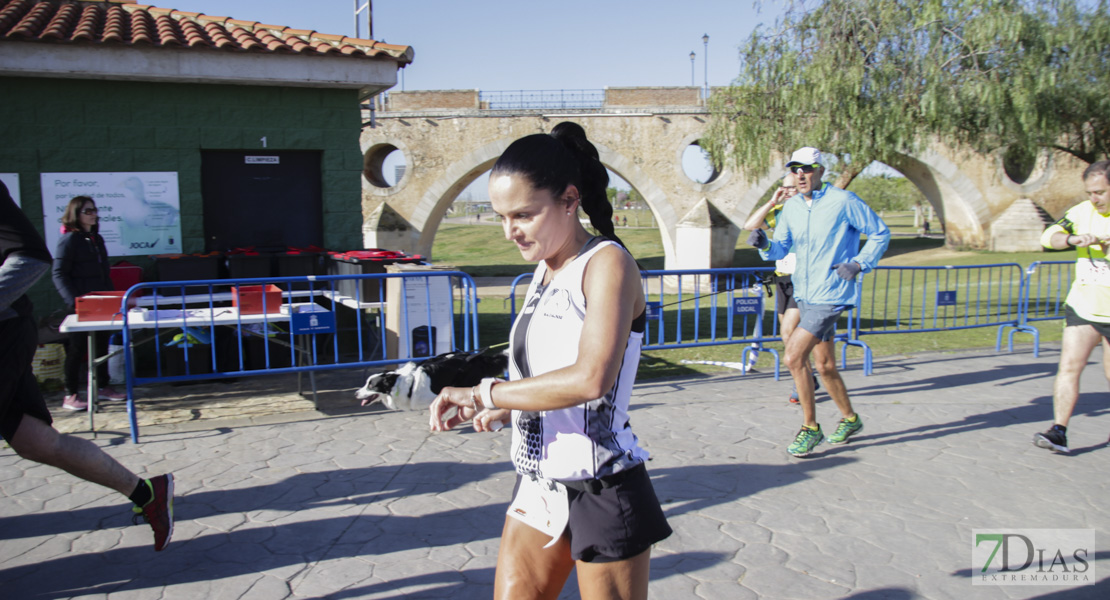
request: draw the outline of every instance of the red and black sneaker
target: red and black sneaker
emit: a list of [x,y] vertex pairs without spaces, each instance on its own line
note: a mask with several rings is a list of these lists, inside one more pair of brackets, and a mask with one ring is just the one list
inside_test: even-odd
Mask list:
[[150,487],[153,497],[149,502],[141,508],[137,506],[133,508],[135,523],[140,516],[152,527],[155,540],[154,547],[155,551],[161,551],[168,545],[173,533],[173,506],[174,486],[172,474],[165,474],[144,481]]

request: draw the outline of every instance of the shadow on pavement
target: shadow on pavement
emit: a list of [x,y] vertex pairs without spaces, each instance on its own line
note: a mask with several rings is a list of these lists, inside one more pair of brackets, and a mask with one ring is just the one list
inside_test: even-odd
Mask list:
[[[400,578],[351,588],[320,597],[327,600],[342,600],[365,597],[369,595],[396,592],[396,598],[451,598],[455,600],[485,600],[492,597],[495,569],[491,568],[452,570]],[[657,581],[674,575],[709,568],[730,558],[725,553],[703,552],[682,552],[652,557],[651,580]],[[559,597],[563,600],[573,600],[579,598],[576,572],[572,571]],[[436,588],[423,591],[401,592],[406,587],[426,587],[436,584]]]
[[843,597],[846,600],[906,600],[919,598],[920,595],[910,590],[902,588],[892,588],[888,587],[875,590],[870,590]]
[[782,464],[766,465],[746,463],[726,463],[714,465],[696,465],[661,468],[654,468],[649,465],[649,473],[656,492],[668,518],[689,513],[696,513],[709,507],[727,503],[773,488],[791,485],[812,478],[812,472],[858,462],[856,458],[815,455],[810,459]]
[[[959,420],[942,423],[932,423],[900,431],[869,433],[866,429],[857,437],[853,437],[851,446],[856,447],[878,446],[904,443],[979,430],[999,428],[1019,424],[1042,424],[1046,428],[1051,424],[1052,414],[1052,399],[1048,397],[1040,397],[1032,400],[1029,404],[983,413],[969,415]],[[1110,411],[1098,397],[1100,394],[1080,394],[1073,416],[1085,415],[1094,416],[1105,414]],[[1072,454],[1083,453],[1103,447],[1101,444],[1072,452]],[[1033,426],[1029,432],[1030,440],[1037,429]]]
[[[177,497],[174,509],[180,535],[182,522],[239,514],[241,521],[207,524],[202,535],[192,539],[176,539],[163,553],[154,553],[148,545],[70,554],[31,565],[0,569],[0,579],[28,598],[59,598],[149,588],[243,576],[282,567],[299,567],[316,561],[467,543],[498,537],[501,529],[488,523],[502,523],[505,507],[500,503],[461,508],[446,506],[441,512],[416,516],[399,515],[384,508],[376,512],[352,510],[352,514],[306,521],[293,521],[297,511],[320,507],[368,505],[440,492],[454,482],[480,480],[505,470],[502,464],[436,463],[301,473],[277,482],[241,489],[193,493]],[[51,536],[95,526],[116,527],[130,523],[130,507],[116,506],[34,514],[0,519],[4,539]],[[97,581],[88,581],[89,571],[98,573]],[[224,525],[232,531],[216,531]],[[98,565],[89,569],[90,559]]]
[[[359,468],[298,474],[277,482],[245,488],[184,494],[178,493],[174,505],[175,520],[179,522],[228,514],[267,510],[290,511],[341,505],[357,506],[383,502],[429,491],[442,491],[453,483],[462,483],[481,480],[506,471],[503,464],[433,462],[408,465]],[[117,527],[131,522],[131,504],[122,501],[118,506],[105,506],[55,512],[43,512],[11,517],[0,517],[0,530],[5,540],[64,534],[68,532]]]
[[[852,397],[860,397],[936,391],[955,387],[976,385],[993,381],[1010,380],[998,384],[1009,386],[1016,385],[1032,379],[1055,376],[1056,366],[1036,363],[997,365],[987,370],[953,371],[936,376],[896,382],[861,386],[852,388],[848,391]],[[879,375],[888,375],[890,370],[899,369],[911,374],[915,370],[912,362],[896,365],[890,365],[882,369],[876,368],[872,377]],[[926,363],[935,366],[936,362]]]

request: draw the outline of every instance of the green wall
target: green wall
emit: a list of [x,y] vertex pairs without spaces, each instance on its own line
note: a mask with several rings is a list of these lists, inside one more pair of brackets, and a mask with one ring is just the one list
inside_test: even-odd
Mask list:
[[[359,148],[361,120],[356,90],[28,78],[0,77],[0,103],[8,117],[0,122],[0,172],[19,173],[22,208],[42,231],[42,208],[39,176],[40,172],[94,172],[177,171],[179,183],[183,251],[188,253],[204,251],[200,174],[200,151],[211,149],[248,150],[261,149],[264,136],[269,150],[320,150],[323,154],[322,174],[325,246],[333,250],[362,248],[361,177],[363,160]],[[30,292],[39,318],[60,307],[61,301],[47,275]],[[123,258],[146,267],[150,259],[136,256]]]

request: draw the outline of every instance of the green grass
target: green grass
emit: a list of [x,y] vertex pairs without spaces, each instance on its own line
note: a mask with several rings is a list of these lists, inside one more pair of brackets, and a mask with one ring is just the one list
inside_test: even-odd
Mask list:
[[[439,228],[433,246],[433,260],[438,265],[451,265],[475,277],[492,277],[513,276],[534,271],[535,264],[525,262],[514,244],[506,240],[500,226],[478,225],[444,224]],[[645,269],[662,269],[664,262],[663,248],[657,229],[622,227],[617,230],[618,235]]]
[[[450,224],[440,227],[432,253],[436,264],[449,264],[476,277],[513,276],[533,271],[534,265],[523,261],[514,245],[504,239],[500,227]],[[945,248],[943,238],[894,237],[880,264],[887,266],[953,266],[1016,263],[1025,267],[1036,261],[1074,261],[1074,252],[1039,252],[1005,253],[982,251],[961,251]],[[896,333],[864,336],[863,340],[870,346],[877,361],[883,357],[926,352],[941,352],[994,347],[997,326],[975,329],[953,330],[928,333]],[[638,378],[648,379],[728,372],[724,367],[682,364],[681,360],[739,362],[744,344],[644,351]],[[485,297],[479,305],[479,319],[482,345],[494,345],[506,341],[511,326],[508,300]],[[644,269],[663,269],[663,250],[658,231],[647,228],[620,227],[617,231]],[[906,306],[920,296],[920,287],[914,295],[909,281],[886,281],[892,293],[900,288],[903,292],[902,302],[884,301],[885,314],[875,315],[876,320],[891,321],[897,314],[897,306]],[[733,266],[740,268],[768,266],[741,236],[734,254]],[[1059,342],[1063,328],[1058,321],[1037,323],[1042,342]],[[769,354],[763,353],[756,369],[770,371],[774,366]],[[848,350],[849,361],[862,361],[863,350],[853,347]],[[1030,334],[1017,334],[1014,339],[1016,344],[1028,344],[1033,340]],[[773,301],[767,301],[764,319],[767,324],[773,316]],[[1008,300],[991,310],[1004,311],[1014,308],[1013,303]],[[692,320],[687,318],[684,329],[684,340],[691,332]],[[781,344],[767,344],[771,348],[782,350]],[[963,324],[956,319],[947,326]],[[950,316],[957,317],[958,306]],[[865,308],[864,319],[870,317]]]

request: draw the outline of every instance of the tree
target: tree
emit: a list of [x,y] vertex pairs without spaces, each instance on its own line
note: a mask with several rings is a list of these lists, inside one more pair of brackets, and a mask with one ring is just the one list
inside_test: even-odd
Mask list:
[[734,85],[711,96],[709,134],[701,142],[718,164],[731,164],[751,175],[763,175],[774,151],[785,153],[807,144],[834,151],[840,156],[841,176],[836,185],[845,186],[871,161],[892,162],[897,154],[917,152],[933,139],[962,144],[979,151],[1052,146],[1089,161],[1108,153],[1110,117],[1108,98],[1110,28],[1105,0],[1092,7],[1079,8],[1074,0],[827,0],[814,7],[792,2],[771,33],[757,28],[742,52],[743,70]]
[[1013,52],[992,66],[993,70],[980,73],[966,89],[965,99],[974,99],[974,94],[986,94],[997,88],[1005,91],[1008,110],[976,115],[980,119],[964,129],[968,134],[963,141],[979,148],[993,144],[999,146],[1025,144],[1029,147],[1048,147],[1068,153],[1088,163],[1110,156],[1110,68],[1110,10],[1103,0],[1084,10],[1071,1],[1034,4],[1024,25],[1025,35],[1020,38],[1019,52]]

